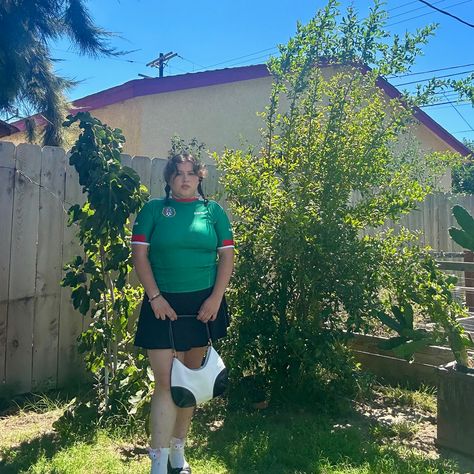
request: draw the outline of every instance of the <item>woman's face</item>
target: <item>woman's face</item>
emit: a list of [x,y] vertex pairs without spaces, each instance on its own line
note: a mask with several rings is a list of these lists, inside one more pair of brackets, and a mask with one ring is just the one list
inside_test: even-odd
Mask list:
[[199,178],[193,169],[193,163],[189,162],[185,162],[177,164],[177,173],[171,177],[170,187],[174,198],[183,199],[195,197],[197,193],[197,189],[199,182]]

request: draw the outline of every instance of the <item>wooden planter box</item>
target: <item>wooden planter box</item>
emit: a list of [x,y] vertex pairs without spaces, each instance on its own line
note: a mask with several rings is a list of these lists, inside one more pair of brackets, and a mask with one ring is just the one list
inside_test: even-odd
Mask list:
[[349,342],[349,346],[353,351],[356,359],[361,365],[363,370],[367,371],[389,383],[405,385],[416,388],[423,384],[428,385],[437,386],[438,382],[438,367],[452,361],[453,357],[452,351],[446,347],[432,346],[425,347],[414,355],[414,361],[410,363],[405,360],[398,357],[391,350],[383,350],[378,347],[380,343],[386,340],[386,338],[367,335],[355,334]]
[[466,455],[474,457],[474,373],[464,373],[456,370],[454,361],[438,368],[438,399],[437,404],[438,408],[437,423],[437,438],[436,442],[439,447],[443,447],[451,449]]

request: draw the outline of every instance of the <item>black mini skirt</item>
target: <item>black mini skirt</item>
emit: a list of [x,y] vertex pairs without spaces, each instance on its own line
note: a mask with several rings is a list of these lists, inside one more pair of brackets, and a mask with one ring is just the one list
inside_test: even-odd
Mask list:
[[[163,320],[156,318],[146,295],[146,293],[141,307],[134,344],[145,349],[168,349],[172,347],[170,339],[170,319]],[[185,317],[172,322],[171,321],[175,346],[177,351],[186,351],[194,347],[202,347],[208,345],[208,333],[205,324],[195,318]],[[211,294],[213,288],[183,293],[172,293],[162,292],[163,296],[178,315],[184,315],[197,314],[202,304]],[[210,335],[213,342],[226,336],[229,323],[229,316],[228,307],[224,297],[219,308],[216,320],[208,323]]]

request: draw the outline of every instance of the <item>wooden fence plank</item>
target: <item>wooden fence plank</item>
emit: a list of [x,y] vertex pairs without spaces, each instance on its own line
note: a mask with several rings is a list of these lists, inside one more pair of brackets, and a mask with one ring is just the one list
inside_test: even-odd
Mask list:
[[207,170],[208,174],[206,178],[203,183],[203,188],[205,195],[212,199],[220,202],[223,197],[223,191],[222,187],[218,183],[220,174],[216,167],[216,165],[212,164],[207,164]]
[[124,166],[130,167],[131,169],[132,162],[132,158],[130,155],[126,154],[121,154],[120,157],[121,164]]
[[65,220],[64,199],[65,171],[65,152],[59,147],[44,147],[42,154],[41,181],[38,238],[38,257],[36,277],[36,303],[34,325],[32,384],[32,389],[42,391],[56,387],[57,377],[60,299],[61,290],[60,285],[62,274],[62,239]]
[[16,393],[23,393],[31,390],[33,329],[35,302],[35,290],[37,255],[37,241],[39,210],[39,198],[40,162],[41,150],[37,145],[21,144],[17,148],[17,169],[13,210],[9,301],[7,339],[6,372],[6,383],[15,389]]
[[[82,358],[78,352],[77,347],[77,338],[83,330],[83,316],[73,308],[71,300],[71,292],[69,288],[61,288],[60,295],[60,316],[59,331],[58,354],[58,386],[62,387],[71,383],[77,382],[84,374]],[[75,204],[83,204],[85,200],[81,187],[78,180],[78,175],[75,168],[66,163],[65,172],[65,205],[66,209]],[[71,260],[74,256],[82,254],[80,245],[76,237],[77,227],[74,225],[70,227],[65,225],[63,228],[62,264],[63,266]]]
[[140,177],[141,183],[145,185],[149,192],[150,190],[151,168],[151,162],[150,158],[142,156],[134,156],[132,160],[132,168],[138,173]]
[[449,236],[447,232],[447,212],[448,204],[445,198],[444,194],[439,193],[435,195],[435,202],[434,225],[435,223],[434,231],[436,235],[436,248],[448,249],[449,247],[448,240]]
[[163,171],[168,160],[159,158],[154,158],[151,162],[151,168],[150,185],[149,189],[151,198],[156,198],[161,197],[165,195],[165,182],[163,176]]
[[6,379],[6,354],[7,332],[7,321],[9,294],[10,262],[11,243],[12,233],[12,220],[15,178],[15,160],[16,148],[12,143],[6,142],[0,142],[0,240],[4,249],[0,253],[0,388],[5,387]]
[[446,221],[443,225],[445,229],[447,241],[446,252],[454,252],[458,249],[455,243],[449,234],[449,229],[453,224],[454,218],[452,214],[452,207],[456,204],[457,200],[455,195],[447,194],[444,195],[446,202],[446,213],[445,215]]
[[473,272],[474,270],[474,262],[447,261],[441,260],[437,260],[437,263],[439,268],[444,270],[459,271],[468,271]]
[[436,245],[436,236],[434,230],[435,226],[434,215],[434,196],[432,195],[426,198],[424,202],[423,209],[424,235],[424,244],[433,248],[434,249],[439,250]]

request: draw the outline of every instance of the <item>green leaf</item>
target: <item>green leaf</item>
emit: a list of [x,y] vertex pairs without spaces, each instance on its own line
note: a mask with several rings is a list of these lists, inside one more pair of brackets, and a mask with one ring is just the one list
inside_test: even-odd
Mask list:
[[466,249],[474,251],[474,237],[472,237],[464,231],[453,227],[449,228],[449,233],[451,237],[457,244]]
[[463,207],[459,205],[455,205],[452,210],[453,214],[455,218],[458,223],[467,234],[472,238],[474,238],[474,220],[468,211]]
[[379,348],[383,350],[392,350],[396,347],[397,347],[406,342],[406,338],[399,336],[395,337],[393,337],[389,339],[381,341],[378,345]]
[[393,348],[394,353],[399,357],[408,360],[412,360],[415,353],[419,351],[423,348],[429,345],[432,341],[430,337],[426,337],[426,338],[408,342],[405,343]]
[[394,319],[389,316],[384,312],[382,311],[377,311],[377,316],[383,324],[394,330],[398,333],[400,333],[402,328],[400,324]]

